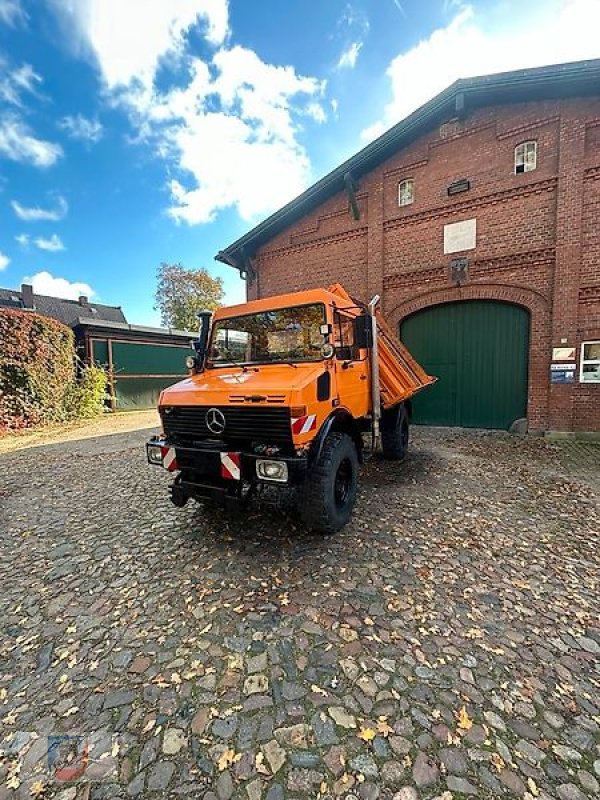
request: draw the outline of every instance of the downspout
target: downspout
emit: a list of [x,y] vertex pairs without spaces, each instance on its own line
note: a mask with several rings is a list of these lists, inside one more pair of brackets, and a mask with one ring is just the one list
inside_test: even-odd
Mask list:
[[375,312],[376,308],[380,301],[380,295],[375,295],[368,304],[368,309],[371,320],[372,346],[371,349],[371,392],[372,414],[372,452],[378,447],[380,436],[381,400],[379,372],[378,339],[377,322]]

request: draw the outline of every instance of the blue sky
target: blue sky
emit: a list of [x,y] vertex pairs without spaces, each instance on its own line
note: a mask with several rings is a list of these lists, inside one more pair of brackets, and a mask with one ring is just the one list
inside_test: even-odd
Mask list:
[[215,253],[458,77],[600,56],[600,0],[504,0],[466,3],[459,0],[255,0],[0,0],[0,286],[17,288],[25,277],[33,280],[36,291],[74,297],[82,291],[98,301],[122,306],[131,323],[159,324],[153,305],[156,269],[161,261],[180,262],[189,268],[203,266],[224,279],[228,302],[240,302],[245,287],[235,271],[212,261]]

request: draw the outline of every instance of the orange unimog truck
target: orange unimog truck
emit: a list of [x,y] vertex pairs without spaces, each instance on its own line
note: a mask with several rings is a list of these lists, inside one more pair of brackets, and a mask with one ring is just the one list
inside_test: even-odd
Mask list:
[[187,357],[190,376],[160,393],[159,405],[163,434],[146,443],[148,461],[177,474],[170,488],[172,502],[181,508],[189,499],[221,501],[225,506],[241,505],[266,486],[295,487],[300,514],[308,527],[328,534],[337,531],[350,520],[356,497],[359,468],[366,451],[373,452],[380,443],[384,457],[400,461],[407,453],[412,395],[434,382],[393,335],[377,311],[378,296],[367,306],[354,301],[339,284],[330,287],[266,298],[201,314],[199,339],[194,343],[195,355]]

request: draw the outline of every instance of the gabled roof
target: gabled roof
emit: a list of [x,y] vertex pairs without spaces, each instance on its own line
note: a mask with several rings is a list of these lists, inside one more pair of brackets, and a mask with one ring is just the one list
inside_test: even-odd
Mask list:
[[215,259],[244,271],[246,267],[246,259],[254,254],[259,247],[332,196],[345,188],[345,176],[349,174],[355,180],[370,171],[431,128],[452,117],[482,106],[574,96],[600,95],[600,59],[595,59],[463,79],[457,81],[354,155],[293,200],[216,255]]
[[[33,295],[34,307],[29,309],[38,313],[55,319],[71,327],[77,324],[79,317],[83,315],[108,322],[127,323],[121,307],[110,306],[88,301],[87,305],[83,305],[78,301],[35,294]],[[26,309],[21,291],[0,288],[0,308],[5,307],[20,309]]]

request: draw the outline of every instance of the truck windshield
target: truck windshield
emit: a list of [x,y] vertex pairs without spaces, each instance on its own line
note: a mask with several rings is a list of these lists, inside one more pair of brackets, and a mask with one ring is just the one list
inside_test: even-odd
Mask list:
[[213,326],[208,365],[233,364],[266,363],[308,361],[322,359],[321,350],[324,340],[320,327],[326,322],[324,304],[313,304],[280,309],[217,320]]

